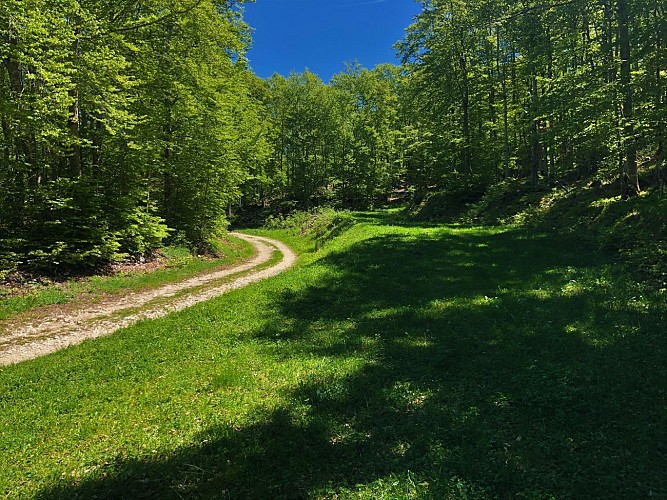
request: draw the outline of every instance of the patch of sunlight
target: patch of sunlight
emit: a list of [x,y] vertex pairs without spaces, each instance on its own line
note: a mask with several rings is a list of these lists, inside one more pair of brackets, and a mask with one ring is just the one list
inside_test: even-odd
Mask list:
[[443,312],[448,309],[455,308],[468,305],[468,299],[457,298],[455,299],[435,299],[429,302],[427,306],[420,311],[424,317],[428,317],[430,315],[434,312]]
[[578,272],[576,268],[572,266],[565,267],[558,267],[546,270],[544,274],[551,275],[561,276],[565,278],[571,278],[577,274]]
[[441,311],[454,306],[456,301],[451,299],[447,300],[439,299],[435,299],[428,302],[427,308],[432,310]]
[[[316,492],[313,498],[352,498],[360,500],[374,500],[378,498],[397,498],[408,499],[429,498],[433,497],[430,481],[424,479],[423,475],[408,470],[398,474],[392,473],[366,484],[361,483],[351,488],[341,488],[339,493],[330,488],[322,492]],[[455,477],[451,480],[452,486],[446,491],[474,491],[472,487]],[[446,498],[455,498],[451,494]]]
[[406,441],[405,442],[401,441],[396,442],[393,447],[392,445],[391,452],[396,456],[398,456],[403,457],[411,447],[410,443]]
[[479,407],[475,406],[470,406],[469,408],[460,412],[459,417],[459,421],[465,424],[477,421],[481,413]]
[[579,321],[568,324],[564,327],[567,334],[577,335],[581,340],[594,347],[603,347],[611,345],[616,337],[618,337],[618,332],[614,331],[606,331],[604,336],[595,333],[595,329],[588,326]]
[[592,285],[593,285],[598,288],[610,288],[612,287],[612,283],[610,282],[608,277],[604,276],[599,276],[601,277],[597,277],[592,281]]
[[349,435],[340,433],[338,434],[333,435],[329,438],[329,442],[333,445],[344,443],[349,440],[348,439]]
[[498,305],[502,299],[496,296],[481,295],[473,298],[436,299],[429,302],[426,306],[419,309],[418,313],[420,317],[427,318],[433,316],[434,313],[442,313],[452,308],[468,308],[472,306],[483,306]]
[[407,307],[395,307],[393,308],[375,309],[365,314],[363,318],[372,320],[381,319],[385,319],[394,316],[407,313],[410,309]]
[[570,297],[580,295],[586,291],[586,287],[581,284],[575,280],[571,280],[561,288],[561,293],[566,296]]
[[499,301],[498,297],[490,297],[486,295],[481,296],[473,298],[471,302],[475,305],[490,305],[499,303]]
[[624,221],[626,221],[634,217],[640,216],[641,215],[639,211],[637,210],[632,210],[622,218],[619,222]]
[[553,203],[559,199],[567,196],[567,192],[564,190],[559,190],[555,189],[550,192],[540,197],[538,201],[539,205],[539,211],[543,211],[549,209]]
[[615,196],[613,197],[600,199],[592,201],[589,205],[592,208],[603,208],[607,206],[617,202],[622,201],[622,197],[619,195],[620,196]]
[[409,334],[411,333],[406,332],[406,338],[402,339],[401,343],[407,347],[429,348],[434,346],[433,338],[430,335],[430,331],[426,330],[423,334],[415,333]]
[[611,338],[604,339],[598,338],[587,338],[586,340],[591,346],[596,347],[604,347],[612,345],[613,343]]
[[444,228],[447,232],[465,235],[471,234],[476,235],[485,234],[498,234],[507,232],[511,229],[505,227],[499,226],[495,227],[479,226],[472,226],[466,227],[462,226],[458,226],[453,230],[450,228]]
[[627,305],[628,309],[634,310],[639,312],[649,310],[651,306],[651,303],[645,299],[643,295],[634,296],[627,300]]
[[499,408],[509,408],[511,404],[511,399],[507,394],[503,393],[499,393],[492,396],[491,399],[493,405]]
[[384,390],[384,395],[388,402],[397,409],[410,413],[418,410],[433,396],[433,392],[429,389],[422,388],[410,381],[396,381],[392,387]]
[[541,300],[547,300],[551,298],[553,294],[551,291],[541,288],[536,289],[525,291],[526,296],[534,298]]
[[[383,337],[379,332],[370,330],[365,330],[361,336],[358,341],[358,345],[361,349],[361,352],[376,352],[382,347],[383,343]],[[368,366],[371,366],[376,362],[373,360],[367,362]]]
[[560,288],[561,294],[567,296],[575,296],[597,289],[608,289],[613,286],[606,275],[597,275],[595,270],[588,269],[584,270],[571,267],[565,268],[556,268],[545,271],[545,274],[558,277],[568,281]]

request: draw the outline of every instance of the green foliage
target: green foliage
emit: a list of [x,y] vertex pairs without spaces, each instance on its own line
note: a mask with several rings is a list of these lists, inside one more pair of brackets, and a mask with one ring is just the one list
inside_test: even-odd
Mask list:
[[271,229],[283,229],[294,235],[306,236],[316,241],[318,247],[326,241],[331,239],[337,236],[346,230],[354,223],[354,219],[351,213],[347,211],[339,211],[332,208],[322,207],[312,211],[297,211],[288,215],[269,216],[265,223],[266,228]]
[[226,228],[225,208],[240,195],[239,188],[250,166],[264,160],[267,154],[258,102],[248,92],[253,82],[247,71],[243,54],[249,38],[237,7],[207,0],[193,4],[180,0],[131,6],[122,0],[103,3],[75,0],[52,3],[8,1],[0,6],[0,180],[0,270],[4,274],[17,267],[53,272],[97,267],[130,255],[145,254],[160,246],[171,230],[181,232],[192,245],[205,247]]
[[106,215],[105,199],[98,186],[85,181],[62,178],[50,183],[35,193],[30,206],[31,223],[25,224],[26,246],[22,249],[25,256],[24,265],[33,270],[53,270],[59,268],[70,270],[74,268],[93,268],[119,257],[120,243],[111,230]]
[[[398,47],[404,66],[381,65],[368,70],[353,62],[327,85],[311,72],[261,80],[248,72],[245,56],[250,37],[237,2],[162,0],[135,5],[122,1],[65,0],[53,3],[6,0],[0,9],[0,274],[22,266],[57,271],[64,267],[95,267],[127,255],[149,252],[170,235],[201,251],[211,251],[210,242],[223,232],[231,206],[296,204],[303,211],[319,205],[369,209],[383,205],[398,192],[415,194],[412,202],[426,218],[455,215],[458,205],[472,205],[493,182],[521,179],[537,187],[535,193],[599,173],[620,177],[619,191],[626,197],[648,184],[664,185],[667,111],[667,20],[660,0],[609,0],[521,5],[504,0],[426,1]],[[648,179],[636,176],[647,165],[654,171]]]
[[426,2],[398,48],[404,59],[408,82],[401,97],[416,135],[426,138],[415,143],[418,164],[408,164],[407,177],[418,189],[447,189],[447,177],[452,173],[480,176],[483,181],[519,178],[550,187],[603,170],[622,178],[624,196],[637,186],[637,167],[642,156],[659,164],[665,152],[665,122],[655,118],[667,108],[666,58],[667,18],[659,2],[618,1],[548,2],[532,5],[486,0],[444,2],[435,0]]
[[244,187],[246,202],[265,204],[293,200],[303,209],[308,209],[314,205],[334,204],[341,207],[371,208],[384,203],[391,192],[402,184],[404,171],[402,145],[406,142],[398,115],[398,99],[401,70],[396,66],[384,65],[368,70],[356,65],[350,65],[345,72],[335,76],[330,84],[326,85],[313,73],[293,74],[286,78],[276,75],[269,79],[263,93],[270,125],[268,136],[273,152],[267,163],[256,167]]
[[177,262],[183,260],[187,260],[191,258],[192,254],[189,248],[181,246],[168,246],[160,249],[160,253],[171,262]]
[[654,287],[663,288],[667,287],[667,267],[665,257],[667,250],[667,200],[658,190],[646,191],[639,196],[624,201],[618,194],[618,185],[597,180],[579,182],[570,186],[550,189],[532,186],[524,181],[507,180],[491,186],[484,192],[472,199],[474,192],[468,189],[438,192],[431,195],[421,204],[412,207],[409,214],[412,218],[424,220],[441,220],[460,223],[493,225],[508,224],[516,226],[557,232],[561,234],[573,234],[616,255],[617,259],[626,263],[635,269],[636,279],[645,281]]
[[450,175],[443,179],[443,184],[446,188],[438,191],[430,192],[419,191],[412,196],[410,205],[407,209],[410,216],[420,220],[428,220],[451,221],[458,219],[464,211],[484,197],[486,190],[485,182],[474,175],[463,176],[457,175]]
[[12,273],[16,271],[21,262],[19,253],[13,250],[21,247],[23,242],[17,239],[2,239],[0,242],[0,282],[1,282]]
[[126,220],[122,220],[119,224],[122,228],[117,232],[121,248],[129,254],[135,256],[140,255],[144,255],[159,247],[170,232],[169,228],[165,225],[163,219],[147,211],[145,206],[143,207],[135,206],[130,209],[129,213],[125,214]]

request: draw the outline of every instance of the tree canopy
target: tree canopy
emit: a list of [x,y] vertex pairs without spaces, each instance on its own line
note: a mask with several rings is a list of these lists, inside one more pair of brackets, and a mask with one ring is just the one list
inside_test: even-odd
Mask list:
[[199,246],[225,226],[225,206],[236,197],[249,165],[263,160],[266,154],[259,108],[250,92],[252,81],[243,57],[250,38],[237,8],[229,2],[177,0],[146,2],[124,1],[94,2],[71,0],[53,3],[11,0],[0,5],[0,108],[2,161],[0,167],[0,239],[5,267],[19,263],[33,267],[91,266],[153,248],[169,235]]
[[242,17],[241,2],[206,0],[103,1],[67,0],[45,3],[34,0],[4,0],[0,12],[0,267],[55,270],[65,267],[94,267],[126,256],[146,253],[168,239],[201,248],[227,226],[226,213],[233,203],[310,208],[321,203],[354,208],[375,208],[398,190],[418,198],[430,191],[458,186],[477,191],[506,178],[525,179],[533,185],[552,186],[599,172],[615,176],[621,196],[633,196],[643,189],[640,173],[652,166],[651,183],[665,183],[664,151],[667,116],[667,23],[664,3],[658,0],[550,0],[545,2],[493,0],[421,0],[422,10],[396,47],[404,63],[367,69],[353,62],[326,84],[309,71],[261,80],[250,72],[245,57],[252,36]]
[[658,174],[664,151],[664,129],[667,94],[665,83],[667,22],[663,3],[656,1],[618,0],[583,0],[535,2],[428,0],[399,47],[414,83],[414,100],[424,127],[439,139],[434,154],[438,166],[426,182],[439,183],[452,174],[479,178],[483,183],[511,176],[526,177],[534,184],[555,182],[570,176],[617,169],[624,197],[639,192],[638,165],[658,156]]

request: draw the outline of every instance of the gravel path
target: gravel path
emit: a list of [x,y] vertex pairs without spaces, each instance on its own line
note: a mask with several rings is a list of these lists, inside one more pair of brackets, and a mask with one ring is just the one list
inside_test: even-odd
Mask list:
[[[256,248],[256,254],[251,260],[235,267],[194,277],[177,283],[168,284],[156,289],[129,293],[123,296],[106,299],[96,304],[83,307],[68,308],[67,312],[31,322],[9,322],[0,333],[0,366],[12,364],[31,359],[80,343],[84,340],[110,334],[122,328],[144,319],[155,319],[191,306],[280,273],[294,264],[296,256],[287,246],[277,240],[238,233],[232,234],[249,242]],[[282,261],[262,269],[255,269],[269,261],[276,250],[282,253]],[[240,273],[244,274],[219,284],[215,282]]]

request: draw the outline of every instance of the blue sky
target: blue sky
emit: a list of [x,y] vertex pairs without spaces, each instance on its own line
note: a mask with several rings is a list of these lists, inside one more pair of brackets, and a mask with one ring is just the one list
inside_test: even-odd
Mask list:
[[258,76],[265,78],[276,72],[286,76],[293,70],[301,72],[308,68],[326,82],[336,73],[344,71],[344,62],[356,60],[364,66],[370,68],[382,62],[398,63],[392,45],[403,37],[404,31],[412,22],[412,18],[421,8],[415,0],[256,0],[256,2],[245,4],[245,20],[253,29],[253,46],[248,55],[251,67]]

